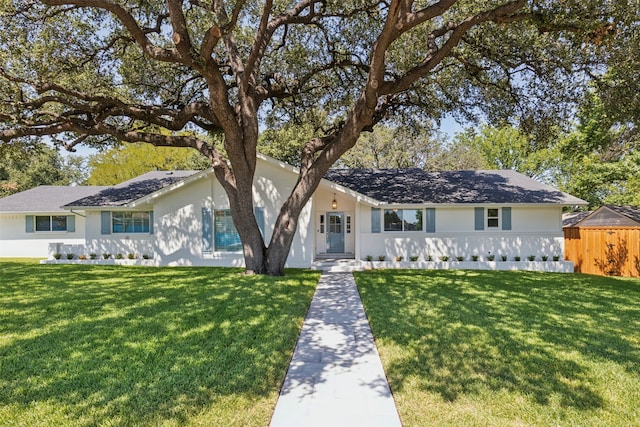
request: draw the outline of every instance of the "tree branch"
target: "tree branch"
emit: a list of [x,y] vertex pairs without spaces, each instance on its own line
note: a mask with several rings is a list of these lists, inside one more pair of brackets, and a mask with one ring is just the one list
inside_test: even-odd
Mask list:
[[172,39],[184,63],[189,65],[193,65],[193,53],[194,53],[188,28],[182,9],[182,0],[166,0],[173,31]]
[[165,49],[154,46],[148,38],[145,31],[140,27],[134,17],[123,7],[109,0],[43,0],[43,3],[50,6],[55,6],[74,5],[80,7],[95,8],[107,11],[111,13],[125,26],[136,42],[142,49],[145,54],[154,59],[165,62],[182,63],[181,57],[177,51],[173,49]]
[[[411,69],[400,78],[392,82],[386,82],[381,89],[381,94],[389,94],[401,92],[407,90],[418,80],[424,76],[442,62],[443,59],[450,55],[452,51],[458,44],[468,30],[475,26],[488,21],[500,22],[504,19],[513,19],[513,14],[525,5],[525,0],[517,0],[495,8],[492,10],[483,12],[467,18],[457,25],[446,25],[442,28],[432,32],[432,37],[443,36],[449,33],[449,37],[440,48],[431,49],[430,54],[422,63]],[[524,19],[528,15],[524,14],[520,14],[520,19]]]

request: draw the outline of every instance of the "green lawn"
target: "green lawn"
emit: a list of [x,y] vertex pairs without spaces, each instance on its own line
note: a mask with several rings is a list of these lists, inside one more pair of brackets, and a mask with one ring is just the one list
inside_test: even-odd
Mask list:
[[624,426],[640,426],[640,280],[611,278],[575,274],[554,274],[515,272],[428,271],[378,270],[356,274],[356,279],[404,426],[450,425],[455,426]]
[[243,275],[238,269],[202,268],[133,268],[109,266],[41,265],[2,259],[0,263],[0,425],[33,426],[189,425],[250,426],[268,425],[303,319],[319,277],[317,272],[293,270],[282,278]]

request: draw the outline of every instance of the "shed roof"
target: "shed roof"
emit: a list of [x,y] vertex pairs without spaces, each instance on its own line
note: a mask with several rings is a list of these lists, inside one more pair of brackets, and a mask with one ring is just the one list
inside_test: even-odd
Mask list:
[[563,226],[580,227],[640,227],[640,209],[630,206],[621,206],[605,205],[589,213],[578,220],[566,225],[563,220]]
[[49,213],[64,212],[62,206],[77,199],[87,197],[110,187],[98,186],[40,186],[28,190],[5,197],[0,199],[0,211],[5,213],[14,212],[26,213],[37,212]]
[[111,187],[107,187],[96,193],[83,198],[72,200],[65,204],[65,207],[87,208],[88,207],[120,207],[140,199],[166,187],[182,180],[201,171],[188,170],[186,171],[152,171]]
[[427,172],[416,168],[411,169],[335,169],[327,172],[324,178],[384,203],[405,204],[421,204],[425,203],[442,204],[487,203],[585,205],[584,201],[512,170],[445,171],[435,172]]

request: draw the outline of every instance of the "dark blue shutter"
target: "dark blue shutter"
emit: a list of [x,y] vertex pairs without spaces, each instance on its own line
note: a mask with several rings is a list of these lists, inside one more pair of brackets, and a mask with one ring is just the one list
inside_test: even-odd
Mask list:
[[371,232],[374,233],[380,233],[381,231],[381,209],[379,208],[371,208]]
[[435,208],[426,208],[426,232],[429,233],[435,233],[436,229],[436,212]]
[[511,213],[511,207],[503,207],[502,210],[502,230],[511,230],[512,228]]
[[255,207],[254,209],[254,213],[257,224],[264,239],[265,231],[265,227],[264,208],[262,207]]
[[75,215],[68,215],[66,221],[67,232],[75,232]]
[[26,215],[28,216],[25,216],[25,230],[27,233],[31,233],[34,232],[34,217],[30,215]]
[[111,213],[108,211],[102,211],[101,214],[101,234],[105,235],[106,234],[111,234]]
[[213,251],[213,220],[212,213],[211,209],[207,207],[202,207],[202,250],[203,254],[211,254]]
[[153,211],[149,211],[149,234],[154,234],[154,215]]
[[473,210],[475,211],[475,230],[484,230],[484,208],[482,207],[477,207]]

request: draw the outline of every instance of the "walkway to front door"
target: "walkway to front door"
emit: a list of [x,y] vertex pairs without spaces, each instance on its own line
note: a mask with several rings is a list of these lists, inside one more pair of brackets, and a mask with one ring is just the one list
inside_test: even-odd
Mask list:
[[352,273],[323,273],[304,322],[271,422],[269,427],[400,427],[401,423]]

